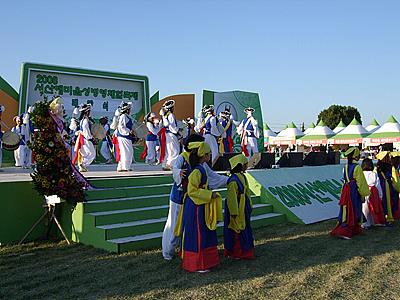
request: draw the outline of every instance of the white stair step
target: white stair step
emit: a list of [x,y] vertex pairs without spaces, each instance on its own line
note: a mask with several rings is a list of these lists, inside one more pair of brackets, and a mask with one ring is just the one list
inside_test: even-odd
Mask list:
[[[161,238],[163,233],[161,232],[156,232],[158,233],[153,233],[149,234],[132,236],[127,237],[108,240],[106,241],[119,244],[126,243],[140,241],[157,238]],[[275,213],[266,213],[268,214],[264,214],[251,217],[251,221],[259,220],[262,219],[266,219],[282,215],[283,214]],[[115,225],[128,224],[126,223],[120,223],[122,224],[117,224],[102,226],[97,226],[98,228],[102,228],[111,226]],[[217,227],[223,227],[223,222],[217,223]],[[160,220],[162,219],[166,220],[166,218],[160,218]],[[139,222],[144,222],[142,221],[136,221]],[[132,223],[137,223],[135,222],[129,222]],[[116,227],[111,227],[114,228],[118,228]],[[157,219],[153,219],[153,221],[155,220]],[[146,221],[150,221],[152,220],[148,220]]]
[[128,189],[132,189],[149,188],[154,188],[161,187],[172,186],[172,183],[167,183],[169,184],[161,184],[153,185],[135,186],[118,187],[102,188],[96,188],[95,191],[113,190],[119,190],[124,189],[122,190]]
[[163,218],[150,219],[135,221],[130,222],[118,223],[106,225],[96,226],[96,228],[107,230],[105,229],[125,228],[124,227],[138,226],[143,225],[156,223],[161,222],[166,222],[167,218],[165,217],[161,217]]

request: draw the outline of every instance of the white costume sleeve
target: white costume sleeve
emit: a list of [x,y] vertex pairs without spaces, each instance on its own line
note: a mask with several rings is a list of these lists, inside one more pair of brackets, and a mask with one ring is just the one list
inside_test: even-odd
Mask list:
[[260,133],[257,120],[256,121],[253,117],[252,120],[252,122],[251,120],[254,130],[254,134],[256,138],[259,138],[260,137]]
[[239,126],[240,124],[240,122],[235,120],[234,119],[232,114],[230,117],[230,119],[235,126]]
[[196,133],[200,133],[202,129],[203,125],[203,120],[202,118],[198,118],[197,120],[196,127],[195,125],[194,129]]
[[217,121],[216,117],[212,116],[210,120],[211,128],[211,134],[215,136],[219,136],[221,135],[218,129],[217,125]]
[[174,162],[172,168],[173,179],[176,184],[179,185],[181,184],[181,179],[182,179],[180,174],[182,167],[184,163],[184,157],[180,155],[179,155],[175,161]]
[[168,116],[168,121],[169,125],[168,128],[171,132],[175,134],[178,133],[178,129],[176,125],[176,121],[175,117],[171,112]]
[[383,195],[382,189],[381,187],[380,180],[377,174],[375,172],[374,174],[376,177],[375,187],[377,188],[380,199],[382,199]]
[[110,126],[107,124],[105,124],[104,127],[104,128],[107,133],[109,129],[110,131]]
[[89,140],[92,139],[92,135],[90,131],[89,122],[88,118],[84,118],[82,122],[82,128],[80,129],[82,134],[83,135],[85,139]]
[[122,135],[128,135],[130,134],[130,130],[127,127],[127,122],[129,121],[127,116],[125,115],[127,114],[124,114],[119,117],[118,130]]
[[160,130],[160,127],[158,126],[154,126],[151,122],[147,122],[146,125],[147,128],[152,134],[157,135]]
[[208,178],[208,182],[210,190],[211,189],[216,189],[221,187],[225,187],[229,178],[228,176],[221,175],[217,173],[210,168],[207,163],[203,163],[203,167],[205,168]]

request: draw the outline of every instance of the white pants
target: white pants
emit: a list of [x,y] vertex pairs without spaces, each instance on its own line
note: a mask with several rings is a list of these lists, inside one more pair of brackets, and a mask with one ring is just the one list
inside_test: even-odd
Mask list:
[[21,145],[17,148],[19,149],[14,150],[15,166],[18,167],[26,167],[26,150],[27,146],[25,145]]
[[107,161],[111,159],[111,155],[109,147],[107,141],[102,141],[100,152],[104,159]]
[[246,146],[248,154],[249,154],[248,159],[250,159],[252,155],[259,152],[258,149],[257,138],[253,137],[248,137],[247,141],[247,145]]
[[149,163],[154,163],[156,160],[156,149],[157,141],[146,141],[147,154],[146,158],[146,162]]
[[169,211],[166,223],[164,229],[162,239],[162,253],[164,258],[170,259],[174,256],[175,250],[179,244],[180,237],[175,237],[174,232],[178,217],[182,205],[178,204],[174,202],[170,201]]
[[173,163],[178,156],[180,151],[180,145],[178,139],[176,135],[172,133],[166,133],[166,157],[164,161],[166,165],[172,167]]
[[212,159],[212,165],[218,157],[219,155],[219,146],[217,142],[217,140],[214,136],[210,134],[206,134],[205,137],[205,142],[210,146]]
[[91,164],[95,158],[96,156],[96,151],[94,146],[92,142],[88,140],[85,139],[83,144],[79,151],[82,157],[81,165],[85,168]]
[[25,156],[26,166],[29,167],[31,167],[32,163],[32,150],[28,147],[26,145]]
[[130,139],[122,137],[117,137],[120,151],[120,159],[118,163],[117,170],[127,170],[129,171],[131,167],[133,156],[133,147],[132,142]]

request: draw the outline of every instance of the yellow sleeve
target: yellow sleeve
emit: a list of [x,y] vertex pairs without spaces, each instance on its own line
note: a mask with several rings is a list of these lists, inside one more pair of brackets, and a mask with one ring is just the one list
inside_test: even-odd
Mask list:
[[190,173],[188,180],[188,194],[189,196],[196,205],[199,205],[209,203],[211,200],[212,195],[212,191],[207,189],[200,188],[201,180],[201,172],[197,169],[196,169]]
[[237,183],[233,181],[229,183],[227,189],[227,194],[226,199],[229,212],[231,216],[235,216],[238,215],[238,207],[237,194],[238,190]]
[[399,175],[397,171],[393,166],[392,169],[392,182],[394,189],[398,192],[400,192],[400,182]]
[[355,168],[354,173],[354,177],[356,181],[358,188],[358,190],[362,198],[366,198],[365,197],[370,195],[370,191],[363,172],[360,166],[358,164]]

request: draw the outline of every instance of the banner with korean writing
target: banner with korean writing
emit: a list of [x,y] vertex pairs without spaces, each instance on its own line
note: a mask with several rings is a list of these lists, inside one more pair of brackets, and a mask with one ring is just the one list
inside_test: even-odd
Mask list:
[[92,116],[97,119],[104,115],[111,119],[115,111],[122,101],[128,102],[132,102],[133,106],[131,113],[133,117],[137,118],[147,112],[150,106],[148,92],[148,80],[146,76],[134,75],[118,73],[79,69],[73,68],[25,63],[22,69],[22,81],[20,99],[20,113],[24,112],[27,108],[45,97],[50,99],[54,96],[60,96],[64,99],[64,104],[67,116],[71,116],[73,109],[84,103],[92,104]]

